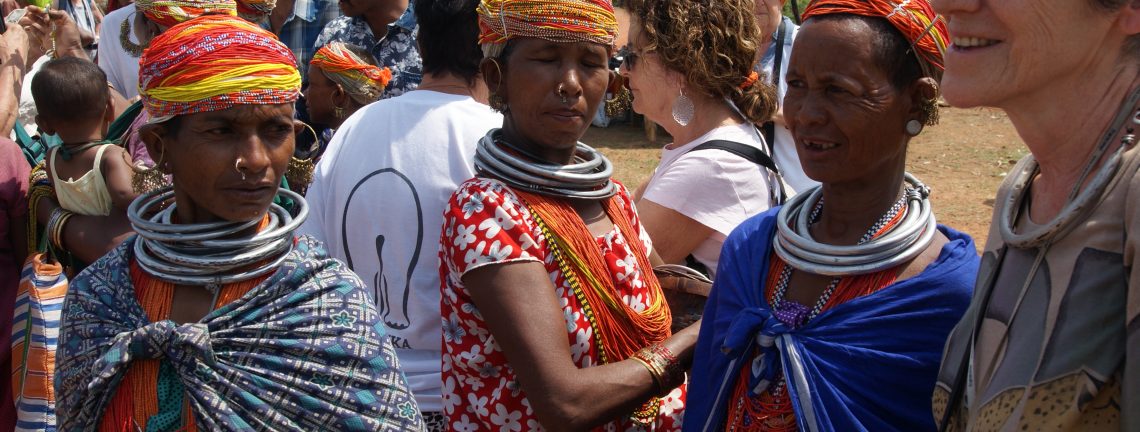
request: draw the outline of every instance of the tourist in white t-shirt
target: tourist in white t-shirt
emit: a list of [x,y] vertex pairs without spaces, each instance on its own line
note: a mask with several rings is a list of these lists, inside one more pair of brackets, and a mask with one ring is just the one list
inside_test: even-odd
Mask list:
[[337,131],[317,167],[307,198],[313,210],[300,231],[325,241],[332,256],[344,260],[368,284],[408,380],[430,430],[447,430],[442,416],[440,288],[438,265],[438,242],[445,204],[460,182],[475,176],[473,159],[477,142],[490,129],[502,126],[502,116],[487,107],[487,88],[477,73],[482,54],[477,43],[476,0],[417,0],[415,10],[421,31],[419,39],[425,73],[421,85],[414,91],[370,104],[346,119]]
[[[649,180],[637,193],[637,207],[643,225],[652,238],[655,250],[665,263],[685,263],[714,275],[723,240],[739,223],[775,204],[783,188],[776,174],[763,166],[759,159],[770,159],[771,153],[755,126],[768,120],[776,111],[775,91],[765,78],[752,71],[760,35],[750,16],[746,27],[735,27],[703,21],[698,13],[682,23],[671,18],[671,12],[662,7],[648,7],[645,15],[631,23],[631,52],[626,56],[621,71],[628,79],[634,98],[633,109],[664,128],[675,140],[664,147],[660,163]],[[721,149],[697,149],[713,140],[738,148],[738,152]],[[741,155],[749,152],[761,154],[753,161]],[[658,32],[661,23],[671,26],[669,33]]]

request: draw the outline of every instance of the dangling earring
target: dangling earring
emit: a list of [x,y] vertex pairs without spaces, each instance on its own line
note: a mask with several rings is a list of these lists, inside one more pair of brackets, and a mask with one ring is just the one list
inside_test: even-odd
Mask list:
[[345,116],[345,112],[344,108],[338,106],[334,106],[334,108],[333,113],[335,118],[339,119],[343,119]]
[[131,41],[129,36],[132,31],[130,22],[133,19],[125,19],[120,26],[120,43],[126,53],[131,56],[136,58],[140,57],[145,47],[142,46]]
[[614,118],[626,112],[631,108],[632,102],[632,93],[627,87],[621,86],[616,95],[611,99],[607,99],[605,102],[605,113],[607,117]]
[[[132,188],[135,193],[142,195],[169,186],[163,168],[165,152],[165,144],[163,144],[163,150],[158,161],[153,167],[145,168],[141,165],[129,164],[132,169]],[[123,152],[124,161],[127,161],[127,153]]]
[[493,110],[502,114],[506,114],[509,109],[506,103],[502,97],[497,93],[492,92],[489,96],[488,100],[488,104]]
[[[317,155],[313,148],[310,148],[308,158],[300,159],[294,154],[289,161],[285,175],[289,185],[289,189],[303,196],[306,192],[313,179]],[[319,137],[313,128],[306,123],[302,124],[312,133],[314,140],[314,145],[319,148]]]
[[916,119],[912,119],[906,123],[906,133],[912,137],[919,135],[922,131],[924,127],[923,123]]
[[672,115],[675,122],[681,126],[686,126],[693,118],[695,108],[692,100],[685,95],[682,88],[679,95],[672,106]]
[[924,101],[921,107],[925,125],[932,126],[938,124],[939,120],[939,112],[937,98]]

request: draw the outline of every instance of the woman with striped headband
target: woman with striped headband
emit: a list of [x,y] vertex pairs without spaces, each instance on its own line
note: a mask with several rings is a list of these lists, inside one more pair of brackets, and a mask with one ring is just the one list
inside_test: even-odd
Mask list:
[[[327,257],[321,244],[308,237],[295,237],[292,232],[308,214],[302,197],[277,187],[294,147],[293,105],[299,95],[301,81],[292,53],[271,34],[237,17],[206,16],[177,25],[153,40],[141,59],[142,98],[153,120],[140,131],[160,169],[172,175],[173,186],[140,196],[127,212],[138,235],[87,268],[72,283],[65,304],[56,376],[60,430],[278,430],[422,430],[423,423],[382,325],[361,281],[343,264]],[[270,203],[280,193],[297,202],[295,214]]]
[[305,92],[305,101],[311,120],[315,123],[337,129],[345,119],[362,107],[377,100],[392,78],[391,69],[376,66],[371,55],[358,47],[340,42],[332,42],[318,49],[311,61],[308,71],[308,82]]
[[806,174],[822,185],[799,193],[784,205],[743,222],[726,240],[717,277],[708,300],[695,359],[685,431],[929,431],[935,428],[928,401],[935,382],[941,350],[948,333],[965,311],[979,262],[975,247],[969,236],[937,224],[929,202],[930,189],[905,170],[907,143],[936,120],[936,102],[946,30],[925,0],[816,0],[808,6],[788,65],[785,116]]
[[618,26],[609,0],[484,0],[478,9],[484,54],[482,74],[491,92],[491,106],[505,114],[502,128],[491,129],[477,146],[475,158],[476,177],[461,184],[445,209],[441,248],[444,411],[453,430],[679,430],[685,400],[685,374],[699,324],[671,334],[671,311],[650,263],[651,246],[625,187],[611,179],[613,167],[602,154],[579,142],[612,79],[607,66]]

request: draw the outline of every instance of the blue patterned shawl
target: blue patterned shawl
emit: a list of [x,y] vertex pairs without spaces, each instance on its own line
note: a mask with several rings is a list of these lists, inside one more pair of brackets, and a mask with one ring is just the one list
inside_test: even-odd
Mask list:
[[423,430],[421,415],[407,385],[383,325],[360,280],[344,264],[328,257],[319,241],[303,236],[278,270],[239,299],[210,313],[199,322],[178,325],[168,320],[151,324],[137,301],[128,271],[134,237],[86,269],[72,283],[66,299],[57,362],[55,388],[60,398],[57,408],[60,431],[95,430],[117,387],[135,359],[161,359],[175,371],[183,386],[199,428],[212,431]]
[[[778,369],[784,373],[799,428],[803,431],[933,431],[935,426],[930,402],[945,340],[968,306],[979,261],[973,241],[966,235],[940,225],[939,229],[949,239],[936,259],[923,272],[871,294],[847,301],[822,313],[799,329],[789,330],[774,317],[764,296],[776,219],[779,207],[743,222],[724,242],[715,283],[708,300],[694,358],[683,428],[684,432],[721,430],[734,387],[744,365],[751,364],[750,386],[774,377]],[[762,355],[754,356],[757,347]]]

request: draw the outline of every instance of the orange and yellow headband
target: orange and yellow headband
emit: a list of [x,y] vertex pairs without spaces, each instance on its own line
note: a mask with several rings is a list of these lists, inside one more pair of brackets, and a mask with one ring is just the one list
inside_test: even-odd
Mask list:
[[338,84],[357,102],[363,105],[377,100],[392,78],[392,71],[388,68],[381,68],[366,62],[341,42],[332,42],[320,48],[310,62],[310,66],[319,68],[325,75]]
[[237,7],[235,0],[135,0],[136,10],[140,12],[150,20],[165,27],[171,27],[179,23],[208,14],[217,14],[235,16]]
[[480,29],[479,44],[484,45],[504,45],[508,40],[520,37],[532,37],[559,43],[588,42],[611,46],[617,38],[618,26],[613,7],[609,0],[483,0],[477,9]]
[[222,110],[238,105],[281,104],[295,102],[300,94],[301,80],[293,53],[272,34],[249,22],[236,17],[216,15],[206,15],[177,25],[156,37],[140,58],[140,94],[149,114],[155,118]]
[[948,42],[948,33],[944,21],[935,13],[927,0],[816,0],[809,4],[802,17],[805,21],[814,16],[837,14],[850,14],[878,18],[884,18],[900,31],[907,40],[911,43],[921,60],[940,71],[944,69],[943,58]]

